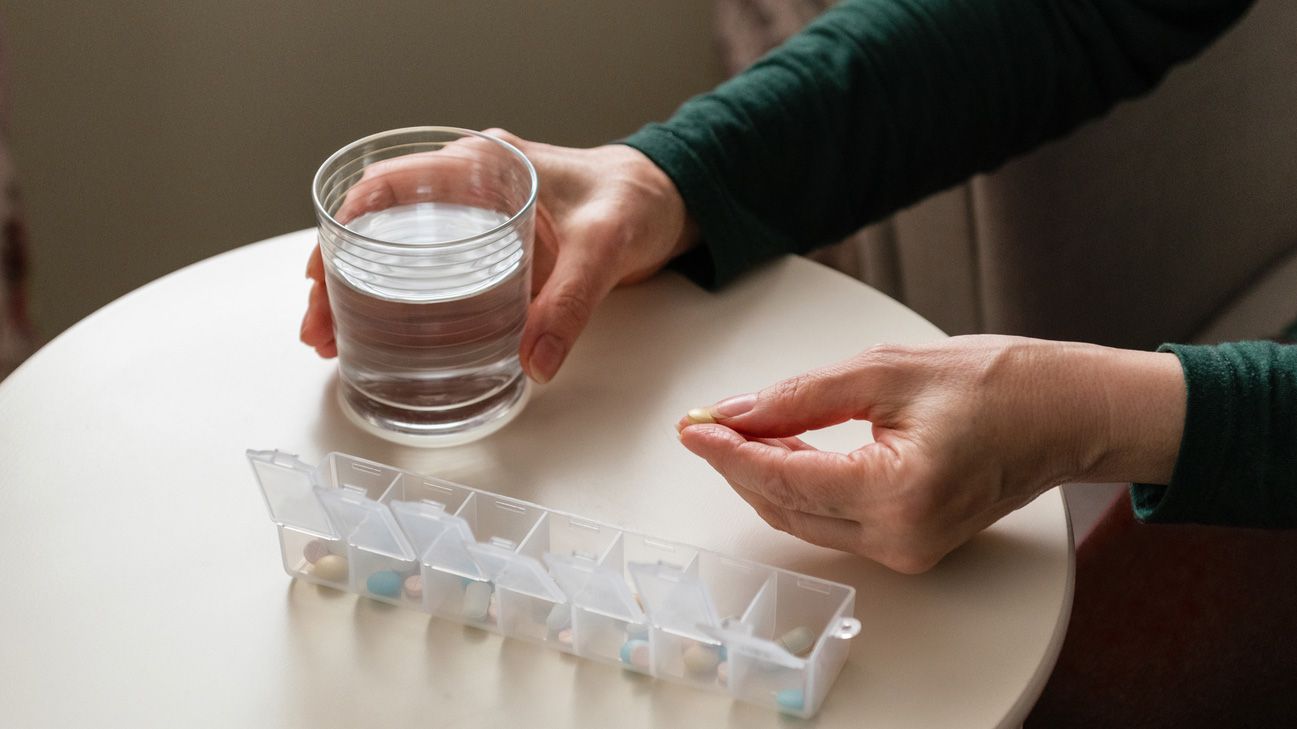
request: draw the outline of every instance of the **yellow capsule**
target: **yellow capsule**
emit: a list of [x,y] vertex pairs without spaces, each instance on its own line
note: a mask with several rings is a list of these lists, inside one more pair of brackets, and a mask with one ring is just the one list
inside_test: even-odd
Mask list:
[[709,424],[717,422],[709,410],[705,408],[695,408],[689,410],[686,417],[692,424]]

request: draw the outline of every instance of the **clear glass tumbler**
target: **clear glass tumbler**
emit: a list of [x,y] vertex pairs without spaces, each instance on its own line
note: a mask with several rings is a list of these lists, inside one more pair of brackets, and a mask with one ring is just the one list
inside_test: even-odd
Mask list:
[[446,127],[416,127],[383,132],[353,142],[332,155],[317,172],[312,187],[338,352],[340,375],[338,396],[344,413],[359,426],[386,439],[414,445],[455,445],[487,435],[507,423],[525,404],[529,387],[517,354],[529,299],[537,178],[534,167],[517,148],[483,133]]

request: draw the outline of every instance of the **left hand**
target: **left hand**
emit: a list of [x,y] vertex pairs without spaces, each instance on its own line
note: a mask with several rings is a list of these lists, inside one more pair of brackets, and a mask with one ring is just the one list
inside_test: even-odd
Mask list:
[[[520,363],[530,378],[543,384],[553,378],[600,303],[615,286],[643,280],[695,244],[699,235],[672,180],[640,151],[618,143],[590,149],[571,149],[528,141],[498,128],[486,132],[516,146],[534,163],[540,182],[536,214],[536,237],[533,252],[533,295],[520,343]],[[498,150],[473,138],[454,143],[460,154],[420,153],[386,160],[367,167],[359,183],[350,190],[335,216],[342,225],[361,214],[394,204],[425,199],[439,183],[456,188],[467,155],[499,154]],[[308,261],[307,276],[314,281],[300,333],[301,339],[324,358],[338,355],[323,263],[318,245]],[[493,186],[485,184],[482,191],[488,195]]]
[[[923,347],[877,346],[847,360],[692,412],[678,424],[683,445],[709,462],[768,524],[813,543],[865,556],[903,573],[922,573],[982,529],[1056,485],[1066,482],[1128,480],[1167,484],[1177,456],[1185,414],[1185,383],[1177,356],[1009,337],[970,335]],[[854,419],[870,420],[875,441],[849,453],[819,451],[794,436]]]

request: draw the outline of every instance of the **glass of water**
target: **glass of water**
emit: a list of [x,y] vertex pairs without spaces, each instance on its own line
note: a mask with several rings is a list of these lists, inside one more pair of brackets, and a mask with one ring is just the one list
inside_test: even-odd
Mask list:
[[537,178],[534,167],[517,148],[483,133],[447,127],[416,127],[383,132],[353,142],[332,155],[317,172],[312,188],[339,359],[339,400],[345,414],[360,427],[383,438],[407,444],[433,446],[452,445],[475,440],[505,425],[525,404],[530,387],[519,363],[518,348],[529,302]]

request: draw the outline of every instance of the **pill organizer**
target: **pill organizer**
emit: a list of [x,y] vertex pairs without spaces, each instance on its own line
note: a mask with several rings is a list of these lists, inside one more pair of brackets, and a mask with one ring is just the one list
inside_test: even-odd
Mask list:
[[861,625],[853,616],[855,591],[853,587],[653,537],[526,502],[339,453],[329,453],[317,468],[281,451],[247,451],[279,535],[284,569],[293,577],[543,645],[562,651],[804,717],[816,714],[838,674]]

